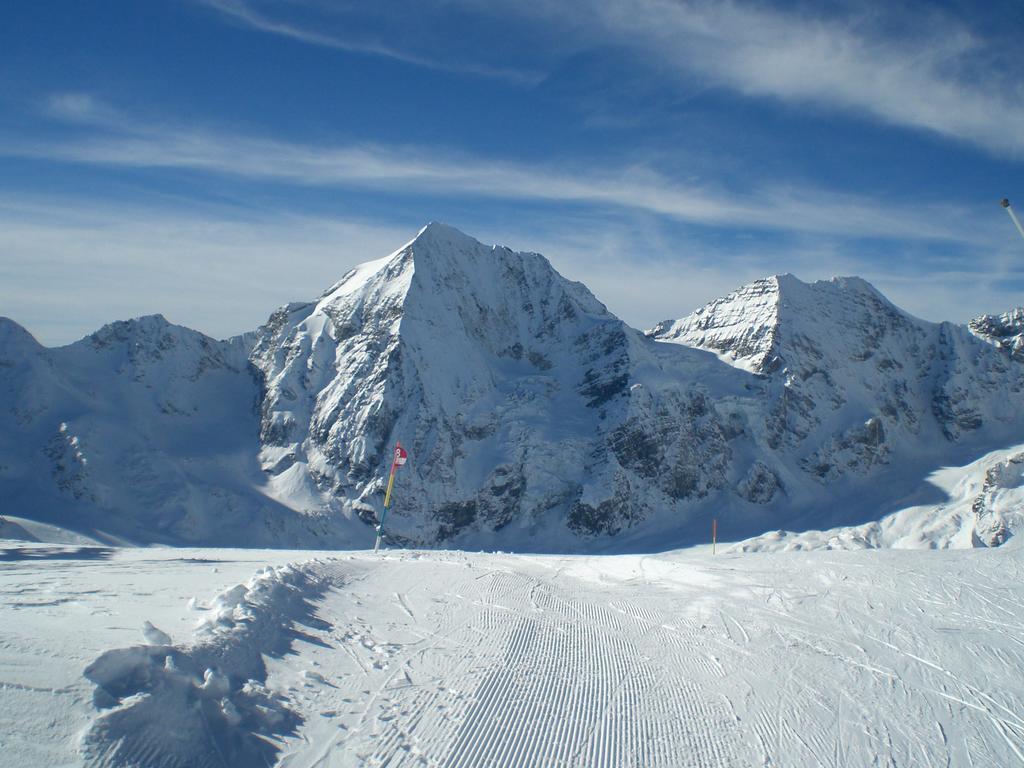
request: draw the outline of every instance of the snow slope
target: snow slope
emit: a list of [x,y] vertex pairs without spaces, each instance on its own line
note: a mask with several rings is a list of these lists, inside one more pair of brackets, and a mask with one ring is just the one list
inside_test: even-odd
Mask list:
[[58,766],[83,765],[79,740],[99,712],[94,703],[95,685],[82,672],[108,650],[144,644],[144,621],[150,621],[182,646],[192,642],[197,623],[216,594],[248,581],[259,568],[307,559],[302,553],[249,550],[129,549],[0,541],[0,766]]
[[869,548],[936,549],[1002,546],[1015,532],[1024,530],[1024,445],[993,452],[964,467],[949,467],[936,471],[928,481],[948,499],[942,503],[911,506],[866,524],[820,531],[814,530],[799,532],[778,531],[761,535],[735,545],[737,551],[782,551],[820,549],[858,549]]
[[[310,560],[308,553],[265,553],[218,550],[105,550],[0,544],[0,624],[6,628],[0,642],[0,765],[173,766],[488,766],[1015,765],[1024,762],[1024,652],[1018,637],[1024,614],[1021,547],[947,552],[877,551],[711,555],[706,548],[653,556],[526,556],[456,552],[353,553]],[[146,619],[172,636],[172,644],[146,644],[141,630]],[[77,632],[61,631],[73,616]]]

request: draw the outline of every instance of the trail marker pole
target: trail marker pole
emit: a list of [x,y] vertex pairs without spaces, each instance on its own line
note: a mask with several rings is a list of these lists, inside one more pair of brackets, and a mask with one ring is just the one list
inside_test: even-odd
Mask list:
[[1004,198],[1000,203],[1002,207],[1006,210],[1022,237],[1024,237],[1024,228],[1011,207],[1008,199]]
[[379,552],[384,532],[384,523],[387,512],[390,506],[393,487],[397,468],[406,462],[408,455],[406,451],[401,446],[400,442],[396,441],[390,473],[384,501],[384,506],[380,521],[377,527],[377,533],[374,548],[375,553]]
[[712,524],[712,539],[713,555],[716,554],[717,532],[717,519],[713,517]]

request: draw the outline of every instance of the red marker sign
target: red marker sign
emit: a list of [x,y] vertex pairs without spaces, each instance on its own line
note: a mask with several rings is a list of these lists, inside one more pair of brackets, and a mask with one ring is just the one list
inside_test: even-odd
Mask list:
[[404,465],[408,457],[407,451],[398,444],[396,444],[394,455],[393,467]]

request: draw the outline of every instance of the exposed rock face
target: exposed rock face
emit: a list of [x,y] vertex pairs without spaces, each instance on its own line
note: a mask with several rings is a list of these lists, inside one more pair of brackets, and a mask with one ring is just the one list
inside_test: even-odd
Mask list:
[[759,280],[685,317],[641,334],[613,316],[583,285],[563,279],[542,256],[484,245],[448,227],[432,223],[401,250],[352,270],[315,301],[284,305],[257,331],[221,343],[155,316],[111,325],[67,348],[43,349],[17,324],[0,319],[0,494],[11,506],[0,509],[130,540],[299,546],[367,545],[380,516],[392,446],[401,439],[411,458],[401,470],[387,529],[392,543],[540,550],[676,545],[702,539],[711,514],[735,537],[786,525],[794,515],[845,524],[854,505],[883,504],[887,493],[903,493],[954,452],[1001,446],[1024,422],[1019,362],[1005,344],[1015,319],[979,328],[926,323],[901,312],[863,280],[847,277],[807,285],[788,275]]
[[767,504],[773,500],[777,494],[782,490],[780,481],[774,472],[764,463],[756,460],[746,475],[737,486],[737,493],[743,498],[750,502],[758,504]]
[[984,315],[970,321],[968,325],[971,331],[981,338],[1004,350],[1017,362],[1024,362],[1024,307],[1019,307],[1000,315]]

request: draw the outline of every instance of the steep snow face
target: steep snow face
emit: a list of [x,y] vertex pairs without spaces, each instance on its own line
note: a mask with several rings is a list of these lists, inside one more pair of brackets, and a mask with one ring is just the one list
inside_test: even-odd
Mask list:
[[706,305],[685,318],[664,321],[646,333],[653,338],[709,350],[718,354],[726,361],[742,369],[757,373],[767,373],[778,369],[780,363],[776,347],[778,339],[781,290],[781,284],[796,285],[798,281],[790,275],[781,275],[758,280]]
[[172,325],[158,315],[110,324],[75,344],[53,350],[40,347],[24,330],[9,321],[0,322],[0,513],[43,521],[117,541],[278,543],[280,537],[313,542],[313,533],[290,519],[298,516],[258,492],[262,482],[254,456],[258,448],[258,378],[247,362],[244,343],[218,342],[192,330]]
[[692,372],[704,371],[709,382],[721,377],[723,366],[686,350],[668,356],[608,312],[582,285],[563,279],[542,256],[486,246],[444,225],[432,224],[392,256],[354,270],[315,303],[283,307],[260,332],[252,357],[268,382],[262,418],[263,464],[280,489],[308,480],[316,492],[332,496],[346,512],[370,522],[382,514],[383,485],[394,442],[400,438],[415,458],[399,475],[399,489],[388,527],[393,539],[424,543],[494,540],[543,543],[544,537],[615,532],[648,516],[660,503],[665,509],[724,485],[727,448],[718,417]]
[[770,396],[764,405],[765,443],[772,451],[787,452],[798,458],[804,470],[827,481],[848,473],[867,474],[874,466],[890,463],[897,454],[926,450],[933,441],[954,442],[990,431],[1006,435],[1021,401],[1021,382],[1013,362],[957,325],[922,322],[896,308],[869,284],[857,278],[838,278],[806,285],[789,274],[757,281],[676,321],[666,321],[647,333],[655,339],[707,349],[734,365],[766,377]]

